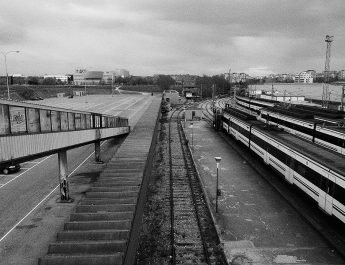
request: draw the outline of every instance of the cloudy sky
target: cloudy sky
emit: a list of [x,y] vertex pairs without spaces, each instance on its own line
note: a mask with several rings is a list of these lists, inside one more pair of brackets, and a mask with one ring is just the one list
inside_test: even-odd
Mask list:
[[[331,62],[331,69],[338,70],[345,69],[345,0],[167,0],[30,0],[1,0],[0,17],[0,51],[20,50],[20,54],[12,53],[7,55],[8,73],[21,73],[25,75],[56,74],[73,73],[76,68],[84,68],[107,71],[122,68],[128,69],[132,75],[177,74],[187,73],[200,75],[205,74],[210,75],[228,72],[230,67],[232,72],[246,72],[252,75],[272,73],[294,73],[309,69],[320,71],[324,69],[326,47],[324,40],[326,35],[333,35]],[[4,64],[0,62],[0,76],[5,71]]]

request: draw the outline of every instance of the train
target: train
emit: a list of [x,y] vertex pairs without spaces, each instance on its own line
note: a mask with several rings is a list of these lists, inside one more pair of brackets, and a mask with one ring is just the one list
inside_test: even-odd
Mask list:
[[313,199],[324,212],[337,218],[343,223],[345,223],[345,168],[344,157],[336,153],[320,147],[286,132],[282,129],[267,124],[257,120],[253,116],[234,108],[229,107],[223,110],[220,116],[220,126],[225,132],[239,141],[258,156],[266,164],[270,166],[277,172],[284,177],[287,182],[296,186]]
[[277,103],[252,99],[248,98],[238,97],[236,102],[240,106],[256,113],[257,113],[257,119],[267,123],[270,125],[275,125],[283,129],[288,132],[341,154],[345,156],[345,115],[342,111],[328,110],[324,110],[319,108],[308,106],[298,105],[288,109],[280,107]]

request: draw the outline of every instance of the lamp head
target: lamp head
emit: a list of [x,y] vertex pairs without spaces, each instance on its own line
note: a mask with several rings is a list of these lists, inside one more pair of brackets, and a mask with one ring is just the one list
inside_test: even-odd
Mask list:
[[221,158],[222,157],[215,157],[217,168],[217,170],[220,163],[221,159]]
[[220,157],[215,157],[216,162],[217,164],[220,163],[220,162],[222,158]]

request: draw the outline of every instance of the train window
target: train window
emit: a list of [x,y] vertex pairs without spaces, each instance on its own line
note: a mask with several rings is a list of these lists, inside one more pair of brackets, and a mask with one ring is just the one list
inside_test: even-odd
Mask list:
[[344,205],[345,205],[345,189],[339,185],[338,184],[334,184],[334,191],[333,196],[335,200],[336,198],[336,200]]
[[318,132],[320,133],[317,134],[317,138],[318,138],[332,144],[339,146],[341,146],[343,140],[341,138],[327,134]]
[[325,192],[330,195],[333,195],[335,188],[335,183],[334,183],[327,178],[326,177],[322,177],[321,184],[320,183],[320,188]]
[[6,105],[0,104],[0,134],[4,135],[5,134],[9,134],[10,132],[9,112],[9,108],[8,105]]
[[319,187],[323,176],[315,171],[308,167],[306,167],[305,172],[304,178],[305,176],[305,178],[316,186]]
[[298,161],[296,159],[295,164],[295,166],[294,171],[298,173],[299,175],[304,176],[306,172],[306,168],[305,165],[304,165]]
[[52,127],[52,131],[60,131],[61,129],[60,112],[56,111],[51,111],[51,117]]
[[67,112],[60,112],[61,128],[62,131],[67,131],[68,129],[68,119]]
[[283,152],[277,148],[272,146],[273,145],[269,145],[268,150],[268,152],[274,156],[276,158],[285,164],[287,164],[288,156],[289,155],[287,155]]
[[266,145],[267,145],[261,138],[256,136],[257,135],[252,134],[251,137],[252,142],[253,142],[257,145],[264,149],[266,149]]
[[52,127],[51,126],[51,112],[48,110],[41,109],[40,112],[40,118],[41,132],[51,132]]
[[11,132],[12,133],[22,133],[26,132],[27,128],[26,127],[26,119],[25,108],[23,107],[10,106],[9,109]]
[[26,112],[27,114],[27,124],[28,132],[31,133],[39,133],[40,131],[40,118],[39,109],[27,108]]

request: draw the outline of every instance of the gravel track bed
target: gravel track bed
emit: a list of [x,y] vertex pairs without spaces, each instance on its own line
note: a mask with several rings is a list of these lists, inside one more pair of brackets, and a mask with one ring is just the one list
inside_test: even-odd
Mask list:
[[[174,233],[174,244],[175,260],[176,264],[227,264],[223,251],[219,244],[219,239],[203,194],[195,168],[184,139],[182,146],[180,139],[177,121],[171,122],[171,153],[173,185]],[[159,138],[155,154],[154,164],[148,191],[147,199],[144,211],[143,224],[143,228],[141,232],[136,264],[172,264],[171,229],[171,218],[170,213],[171,205],[170,198],[171,194],[170,187],[169,129],[169,124],[166,116],[161,119]],[[199,219],[196,218],[198,213]]]

